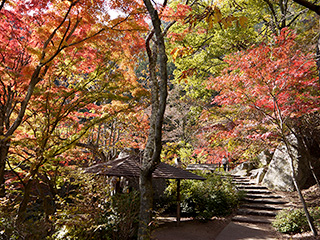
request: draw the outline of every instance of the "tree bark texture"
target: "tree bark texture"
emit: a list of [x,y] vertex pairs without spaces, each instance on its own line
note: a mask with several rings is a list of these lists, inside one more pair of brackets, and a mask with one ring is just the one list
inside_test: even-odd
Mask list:
[[2,0],[0,4],[0,12],[4,6],[4,5],[6,1],[7,0]]
[[[152,218],[153,195],[152,180],[152,173],[156,167],[160,162],[160,155],[162,147],[162,128],[167,96],[167,56],[165,50],[165,45],[163,35],[161,28],[161,22],[159,18],[158,13],[154,8],[150,0],[144,0],[144,2],[152,21],[153,30],[149,34],[146,40],[146,49],[149,61],[149,76],[151,95],[151,101],[152,107],[150,119],[150,128],[148,138],[143,157],[139,182],[140,192],[140,218],[138,236],[138,240],[145,240],[150,239],[150,226]],[[160,76],[158,80],[156,73],[157,65],[157,59],[159,59]],[[149,47],[152,45],[153,43],[153,47]]]
[[148,169],[146,170],[141,172],[139,181],[140,189],[140,218],[138,235],[138,239],[150,239],[151,234],[150,227],[150,226],[152,219],[153,195],[152,178],[152,172],[148,171]]
[[310,229],[313,233],[314,236],[317,236],[317,231],[315,227],[314,222],[308,210],[307,205],[303,196],[300,188],[297,182],[296,177],[294,165],[294,158],[291,152],[290,145],[286,139],[284,139],[284,142],[288,153],[290,157],[290,163],[292,174],[292,180],[296,189],[301,202],[303,206],[304,211],[309,225]]
[[17,222],[18,224],[24,221],[26,217],[27,207],[30,200],[31,188],[32,190],[33,183],[33,179],[30,179],[25,185],[24,191],[23,198],[19,206],[18,213]]
[[315,4],[312,2],[305,0],[292,0],[295,2],[303,6],[316,13],[319,15],[320,15],[320,5]]
[[0,141],[0,197],[4,197],[5,195],[5,166],[6,160],[8,153],[9,146],[9,142],[5,141]]

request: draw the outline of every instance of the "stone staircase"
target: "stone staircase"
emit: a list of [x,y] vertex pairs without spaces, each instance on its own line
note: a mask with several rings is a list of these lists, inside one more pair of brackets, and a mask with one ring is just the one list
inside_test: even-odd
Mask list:
[[233,222],[238,222],[256,224],[271,224],[276,215],[278,211],[286,207],[287,202],[283,197],[276,194],[268,190],[266,187],[258,185],[252,182],[247,178],[242,176],[232,175],[233,181],[238,189],[245,191],[245,197],[236,214],[232,219]]

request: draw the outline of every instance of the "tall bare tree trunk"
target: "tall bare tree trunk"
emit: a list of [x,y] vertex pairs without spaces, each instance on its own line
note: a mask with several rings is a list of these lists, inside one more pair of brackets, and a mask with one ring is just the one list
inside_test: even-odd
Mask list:
[[300,188],[297,182],[296,177],[294,165],[294,159],[293,155],[291,151],[290,144],[289,144],[287,139],[284,138],[284,142],[288,153],[290,158],[290,163],[292,175],[292,179],[295,187],[297,191],[298,195],[303,206],[304,211],[309,225],[310,229],[313,233],[314,236],[318,236],[317,231],[315,227],[314,222],[308,210],[307,205],[303,196]]
[[318,187],[319,192],[320,190],[320,183],[318,178],[314,170],[314,168],[310,160],[307,162],[309,163],[309,167],[314,179],[315,180]]
[[150,239],[151,234],[150,230],[150,226],[152,221],[153,196],[152,177],[152,172],[147,169],[145,169],[141,172],[139,181],[140,191],[140,220],[139,225],[138,238],[139,240]]
[[[148,36],[146,40],[146,46],[149,62],[149,71],[151,94],[151,98],[152,108],[150,120],[150,128],[147,142],[143,157],[139,182],[140,194],[140,219],[138,235],[138,240],[143,240],[150,239],[150,225],[152,217],[153,198],[152,179],[152,173],[156,167],[160,162],[160,156],[162,145],[161,141],[162,139],[162,128],[167,96],[167,56],[165,50],[165,45],[163,36],[163,32],[161,29],[161,22],[159,18],[158,13],[154,8],[150,0],[144,0],[144,2],[152,21],[153,29]],[[160,76],[158,81],[156,74],[157,60],[159,56]],[[154,35],[155,37],[155,41],[151,51],[151,42]]]

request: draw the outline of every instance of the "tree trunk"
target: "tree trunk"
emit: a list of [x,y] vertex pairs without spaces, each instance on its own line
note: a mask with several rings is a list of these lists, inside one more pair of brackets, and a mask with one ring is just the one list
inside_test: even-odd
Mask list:
[[140,175],[139,183],[140,189],[140,221],[139,226],[138,239],[150,239],[150,227],[152,219],[153,198],[152,177],[152,172],[151,174],[148,170],[146,171],[142,171]]
[[4,6],[4,5],[6,1],[7,0],[2,0],[0,6],[0,12]]
[[9,144],[6,140],[5,142],[0,141],[0,197],[4,197],[5,195],[5,169],[6,161],[8,154]]
[[301,191],[299,186],[294,175],[295,175],[293,172],[292,179],[299,196],[301,203],[302,203],[305,214],[310,228],[313,233],[314,236],[318,236],[317,231],[314,224],[314,221],[310,214],[308,210],[307,205]]
[[30,199],[31,189],[33,184],[33,179],[30,179],[25,185],[23,198],[19,206],[18,213],[17,222],[18,224],[25,220],[26,216],[27,207]]
[[[144,0],[144,2],[152,21],[153,29],[148,36],[146,40],[146,49],[149,60],[149,71],[151,94],[151,102],[152,108],[150,120],[150,128],[148,136],[148,139],[143,156],[139,184],[141,197],[140,198],[140,219],[138,235],[138,240],[146,240],[150,239],[150,225],[152,217],[153,194],[152,183],[152,173],[156,167],[160,162],[160,155],[162,147],[162,128],[167,96],[167,58],[162,30],[161,29],[161,22],[157,12],[154,8],[150,0]],[[158,55],[159,57],[160,76],[159,80],[157,79],[156,70]],[[155,34],[155,41],[152,50],[150,49],[151,39]]]
[[314,223],[312,217],[311,217],[306,204],[305,200],[303,196],[300,188],[296,180],[296,176],[294,166],[294,158],[291,152],[291,150],[288,142],[284,137],[284,142],[288,153],[290,157],[290,163],[292,174],[292,178],[294,185],[296,189],[301,202],[303,206],[304,211],[309,225],[311,231],[312,231],[314,236],[317,236],[317,231],[314,225]]
[[320,190],[320,183],[317,176],[316,175],[315,170],[314,172],[314,168],[310,160],[307,162],[309,163],[309,167],[314,179],[315,179],[316,183],[318,187],[319,192]]
[[318,4],[311,2],[313,1],[303,0],[292,0],[295,2],[303,6],[316,13],[320,16],[320,5],[316,5]]

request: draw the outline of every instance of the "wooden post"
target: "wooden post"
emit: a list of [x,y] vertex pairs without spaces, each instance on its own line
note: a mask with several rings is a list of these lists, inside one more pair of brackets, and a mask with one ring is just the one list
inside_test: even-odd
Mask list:
[[180,202],[180,179],[177,179],[177,226],[179,226],[180,222],[181,215]]

